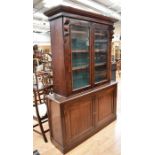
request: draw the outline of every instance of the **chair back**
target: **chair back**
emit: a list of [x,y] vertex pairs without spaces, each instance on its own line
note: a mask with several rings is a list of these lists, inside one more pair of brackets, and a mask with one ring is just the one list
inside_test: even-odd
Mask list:
[[45,52],[42,56],[43,68],[44,71],[48,71],[51,72],[52,70],[52,56],[50,54],[46,53]]
[[45,71],[41,72],[35,73],[36,84],[37,84],[38,89],[41,89],[46,87],[52,84],[52,80],[49,72],[43,72]]
[[35,83],[35,87],[34,92],[36,97],[36,101],[34,102],[40,103],[44,103],[46,102],[45,98],[47,94],[48,95],[51,91],[52,93],[52,80],[50,74],[51,73],[41,72],[37,72],[39,73],[34,73],[34,79],[36,80],[33,80],[37,83]]

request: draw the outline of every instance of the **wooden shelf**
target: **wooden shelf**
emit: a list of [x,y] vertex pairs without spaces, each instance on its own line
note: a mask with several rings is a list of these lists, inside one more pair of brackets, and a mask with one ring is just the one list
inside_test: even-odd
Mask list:
[[95,35],[100,35],[101,36],[105,34],[101,33],[95,33]]
[[72,67],[72,69],[73,71],[78,70],[86,69],[90,66],[88,65],[81,65],[83,66]]
[[72,53],[89,53],[89,51],[87,50],[72,50]]
[[88,33],[87,32],[83,31],[73,31],[72,29],[71,33],[84,34]]
[[[104,51],[106,50],[102,49],[94,49],[95,52],[98,53],[96,52],[108,53]],[[105,52],[102,52],[103,51]]]
[[95,63],[95,67],[99,66],[106,65],[106,62],[102,63]]
[[103,40],[95,40],[95,43],[107,43],[108,41],[109,40],[105,40],[101,39]]

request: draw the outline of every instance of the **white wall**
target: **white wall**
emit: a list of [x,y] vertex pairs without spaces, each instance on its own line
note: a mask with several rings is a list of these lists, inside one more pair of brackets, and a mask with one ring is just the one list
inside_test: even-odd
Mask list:
[[114,37],[112,41],[119,41],[120,40],[121,30],[121,22],[119,21],[115,23],[114,26],[115,30],[114,28]]
[[49,45],[50,45],[50,33],[33,33],[33,44],[41,44],[44,45],[42,44]]

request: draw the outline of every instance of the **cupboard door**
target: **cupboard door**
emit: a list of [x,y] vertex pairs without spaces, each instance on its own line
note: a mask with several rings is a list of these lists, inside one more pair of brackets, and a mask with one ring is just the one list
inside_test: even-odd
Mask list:
[[90,96],[85,96],[87,97],[82,97],[82,98],[71,102],[64,105],[64,114],[65,132],[65,139],[67,143],[72,143],[72,142],[85,137],[85,135],[91,132],[93,128],[93,106],[92,97]]
[[108,52],[109,36],[107,27],[102,25],[96,24],[94,24],[93,34],[94,34],[93,52],[94,54],[93,58],[94,64],[93,68],[94,70],[94,82],[95,84],[107,81],[108,79]]
[[96,94],[95,105],[96,116],[95,121],[95,125],[97,126],[101,126],[103,125],[112,119],[115,118],[116,114],[116,94],[115,87],[111,87],[113,88],[108,88]]
[[74,23],[70,25],[71,43],[71,54],[72,72],[72,90],[74,91],[78,89],[83,89],[81,88],[89,87],[91,82],[90,78],[90,50],[89,46],[90,42],[89,40],[90,36],[90,28],[88,24],[80,22],[75,21]]

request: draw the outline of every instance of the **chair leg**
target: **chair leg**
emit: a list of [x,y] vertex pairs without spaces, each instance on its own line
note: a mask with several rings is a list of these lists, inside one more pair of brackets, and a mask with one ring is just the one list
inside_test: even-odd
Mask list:
[[48,141],[46,137],[45,132],[43,128],[43,126],[40,120],[38,121],[42,135],[45,142],[49,142]]

